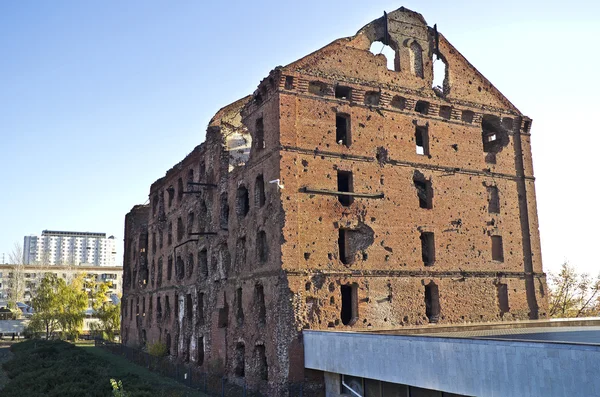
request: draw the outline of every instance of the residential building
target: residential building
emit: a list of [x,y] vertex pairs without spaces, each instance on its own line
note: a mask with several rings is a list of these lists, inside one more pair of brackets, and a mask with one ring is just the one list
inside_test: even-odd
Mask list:
[[114,236],[107,237],[105,233],[79,232],[43,230],[41,235],[32,235],[24,237],[24,263],[29,264],[52,265],[75,265],[98,266],[116,266],[116,245]]

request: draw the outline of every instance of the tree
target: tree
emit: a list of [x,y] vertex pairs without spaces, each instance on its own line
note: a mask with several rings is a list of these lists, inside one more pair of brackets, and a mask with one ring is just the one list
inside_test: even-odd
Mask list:
[[106,339],[113,340],[115,335],[115,331],[120,329],[120,303],[115,304],[107,295],[110,284],[109,282],[103,282],[97,283],[93,282],[89,284],[90,288],[89,298],[92,304],[92,308],[100,322],[100,328],[99,330],[103,332]]
[[549,297],[549,316],[558,318],[596,316],[598,314],[599,304],[598,300],[600,296],[600,275],[593,280],[587,273],[578,274],[574,267],[565,262],[561,266],[559,273],[549,273],[550,294]]
[[56,331],[60,329],[68,338],[76,338],[82,326],[88,302],[88,297],[83,287],[84,280],[83,275],[78,275],[69,283],[59,277],[55,274],[50,273],[45,275],[40,284],[33,299],[33,304],[34,312],[29,327],[31,331],[35,332],[44,331],[47,339]]
[[8,293],[8,302],[9,308],[19,315],[22,313],[17,306],[17,302],[23,301],[25,289],[24,264],[23,246],[15,241],[12,251],[9,254],[9,260],[13,266],[12,271],[10,272],[7,291]]
[[61,302],[58,319],[62,331],[66,334],[69,339],[76,339],[83,325],[85,315],[85,311],[88,305],[88,296],[84,288],[84,274],[79,274],[70,283],[62,282],[59,291],[59,298]]
[[63,288],[63,284],[67,284],[55,274],[47,274],[41,281],[32,302],[34,311],[29,327],[34,332],[45,331],[47,340],[59,326],[59,316],[61,303],[60,300],[60,292]]

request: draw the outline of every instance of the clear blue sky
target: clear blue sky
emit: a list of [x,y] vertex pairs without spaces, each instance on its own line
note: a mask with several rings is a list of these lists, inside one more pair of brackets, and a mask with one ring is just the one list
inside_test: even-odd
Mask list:
[[595,250],[600,222],[595,155],[600,145],[599,128],[594,116],[598,113],[598,70],[600,59],[596,46],[600,31],[600,5],[593,1],[545,2],[408,1],[266,1],[197,1],[0,1],[0,256],[26,235],[49,229],[105,232],[117,236],[121,255],[124,215],[134,204],[146,202],[149,185],[202,141],[208,120],[221,107],[254,91],[259,81],[276,65],[285,65],[341,37],[349,36],[384,12],[404,6],[422,13],[430,26],[437,22],[439,30],[522,111],[533,118],[533,148],[545,269],[553,270],[566,258],[579,269],[597,274],[599,265]]

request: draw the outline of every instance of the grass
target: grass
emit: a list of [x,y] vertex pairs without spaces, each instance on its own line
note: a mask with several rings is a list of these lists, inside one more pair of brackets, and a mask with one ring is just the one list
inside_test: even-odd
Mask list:
[[112,397],[110,378],[122,381],[124,389],[132,397],[206,397],[206,395],[184,386],[171,379],[163,377],[128,361],[124,358],[90,345],[78,346],[62,341],[31,340],[13,345],[11,349],[15,356],[2,366],[10,379],[2,391],[2,396],[11,397],[23,396],[36,397],[78,397],[82,396],[99,397]]

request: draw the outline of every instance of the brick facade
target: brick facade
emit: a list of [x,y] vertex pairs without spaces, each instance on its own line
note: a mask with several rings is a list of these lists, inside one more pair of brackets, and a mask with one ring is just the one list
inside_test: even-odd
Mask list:
[[[306,382],[302,353],[302,329],[377,329],[434,324],[533,319],[546,316],[546,282],[542,267],[530,143],[531,122],[417,13],[401,8],[363,27],[355,36],[338,40],[288,66],[275,68],[260,84],[255,93],[220,110],[210,122],[205,141],[150,187],[149,205],[136,207],[126,216],[123,309],[123,337],[128,345],[167,342],[173,357],[234,378],[244,378],[250,386],[269,395],[281,395],[289,383]],[[396,53],[394,70],[388,70],[385,56],[368,51],[374,41],[386,42]],[[443,85],[433,88],[433,59],[446,65]]]

